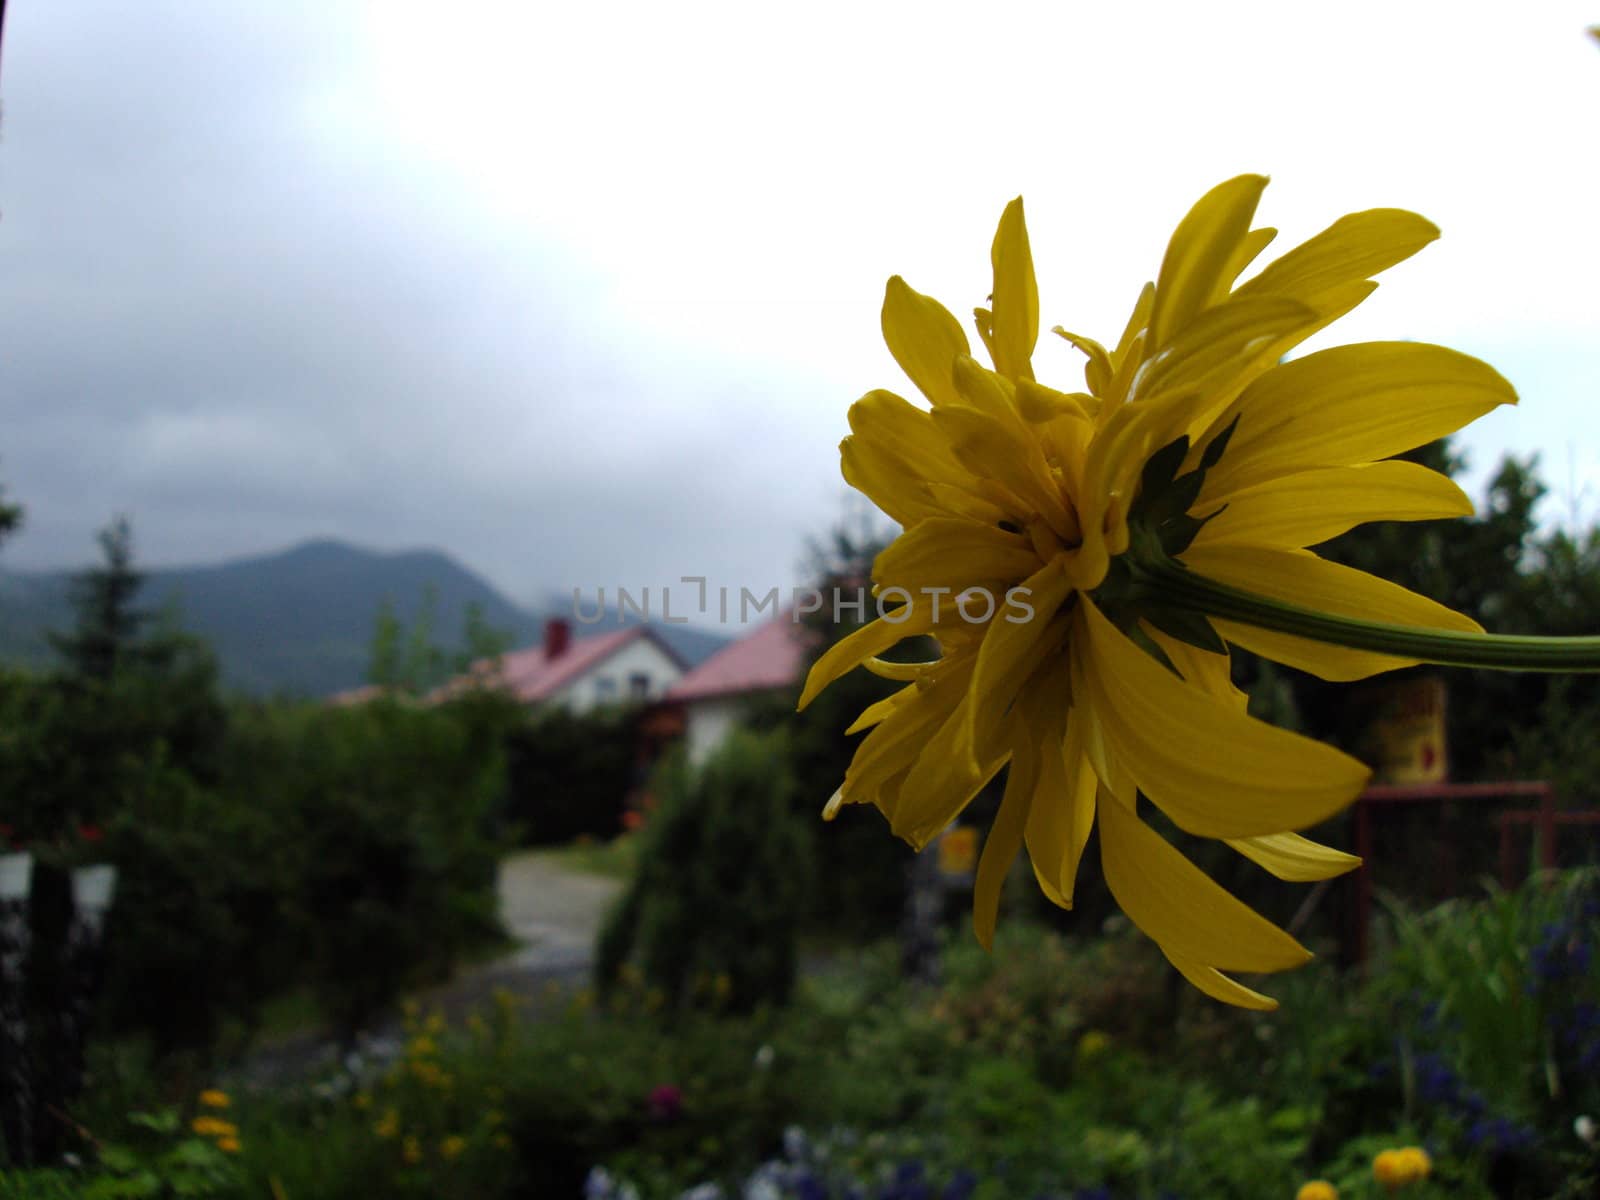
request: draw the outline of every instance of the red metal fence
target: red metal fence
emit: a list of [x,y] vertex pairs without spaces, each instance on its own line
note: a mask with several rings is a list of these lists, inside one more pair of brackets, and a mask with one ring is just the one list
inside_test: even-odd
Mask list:
[[[1473,880],[1497,868],[1501,885],[1512,889],[1527,875],[1518,869],[1518,862],[1550,869],[1563,864],[1561,837],[1563,830],[1600,834],[1600,810],[1559,809],[1554,788],[1547,781],[1373,786],[1363,793],[1354,808],[1356,852],[1365,865],[1352,875],[1355,893],[1344,952],[1345,961],[1364,965],[1370,952],[1370,924],[1374,893],[1380,882],[1421,903],[1463,894]],[[1402,827],[1409,823],[1410,833],[1378,846],[1380,827]],[[1600,846],[1600,838],[1568,838],[1569,845],[1586,845],[1591,856]],[[1437,817],[1419,823],[1419,806],[1433,805]],[[1496,840],[1498,854],[1492,865],[1487,856],[1490,843]],[[1533,842],[1517,838],[1522,830]]]

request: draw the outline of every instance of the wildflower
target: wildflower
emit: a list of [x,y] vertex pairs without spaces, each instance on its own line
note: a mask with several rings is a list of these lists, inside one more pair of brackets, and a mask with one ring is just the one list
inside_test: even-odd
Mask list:
[[[1424,218],[1394,209],[1351,214],[1236,287],[1236,278],[1273,236],[1250,225],[1265,179],[1246,175],[1213,188],[1181,223],[1115,348],[1056,329],[1086,356],[1086,391],[1062,392],[1036,380],[1032,359],[1039,328],[1037,291],[1020,198],[1006,208],[993,244],[993,304],[975,315],[994,369],[979,365],[955,317],[896,277],[887,284],[882,327],[891,353],[931,404],[931,412],[881,389],[855,403],[841,453],[844,477],[905,528],[872,567],[881,616],[825,652],[809,674],[800,704],[856,665],[909,686],[863,712],[850,731],[870,729],[824,816],[846,803],[873,803],[913,847],[924,848],[1008,762],[1006,793],[979,860],[973,902],[978,939],[990,945],[1007,865],[1025,847],[1045,895],[1069,908],[1080,855],[1096,822],[1106,882],[1122,908],[1190,982],[1225,1002],[1266,1010],[1276,1003],[1221,973],[1283,971],[1310,958],[1298,943],[1221,889],[1143,820],[1141,793],[1186,833],[1222,841],[1282,879],[1309,882],[1349,871],[1359,860],[1296,835],[1348,806],[1368,779],[1366,767],[1330,747],[1251,719],[1229,677],[1229,643],[1329,679],[1351,680],[1423,660],[1485,662],[1483,633],[1472,620],[1394,585],[1321,559],[1307,549],[1365,521],[1469,515],[1472,505],[1449,479],[1391,456],[1444,435],[1516,396],[1489,366],[1438,346],[1369,342],[1280,362],[1284,354],[1371,294],[1370,276],[1410,256],[1438,235]],[[913,664],[880,657],[903,638],[933,636],[940,656]]]
[[459,1157],[466,1147],[466,1139],[459,1135],[452,1135],[443,1139],[440,1144],[440,1154],[445,1160],[449,1161]]
[[1431,1172],[1431,1158],[1421,1147],[1411,1146],[1400,1149],[1391,1149],[1380,1152],[1373,1160],[1373,1171],[1375,1180],[1387,1189],[1393,1190],[1427,1178]]
[[210,1116],[202,1115],[193,1119],[191,1123],[191,1130],[200,1136],[216,1138],[237,1136],[238,1130],[234,1124],[221,1119]]
[[652,1089],[646,1102],[651,1117],[657,1120],[673,1120],[681,1114],[683,1098],[680,1088],[670,1084],[662,1084]]
[[1103,1055],[1110,1045],[1110,1038],[1104,1033],[1097,1030],[1089,1030],[1078,1040],[1077,1055],[1080,1062],[1089,1062]]
[[415,1165],[421,1162],[423,1155],[420,1143],[416,1136],[407,1136],[404,1140],[402,1147],[402,1160],[408,1165]]
[[219,1109],[228,1109],[232,1103],[228,1093],[219,1089],[206,1089],[201,1092],[198,1098],[199,1104],[203,1107]]
[[238,1154],[241,1150],[241,1143],[236,1136],[229,1135],[218,1138],[215,1143],[218,1149],[227,1154]]
[[1321,1179],[1305,1182],[1296,1193],[1296,1200],[1338,1200],[1338,1191],[1331,1183]]
[[399,1113],[393,1108],[389,1108],[374,1126],[374,1133],[380,1140],[391,1140],[397,1135],[399,1128]]
[[1600,1127],[1592,1117],[1585,1114],[1575,1118],[1573,1125],[1575,1135],[1586,1143],[1593,1145],[1600,1136]]

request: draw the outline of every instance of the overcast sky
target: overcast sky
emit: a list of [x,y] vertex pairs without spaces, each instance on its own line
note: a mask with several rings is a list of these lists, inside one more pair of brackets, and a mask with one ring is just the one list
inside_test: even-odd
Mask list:
[[[1412,207],[1443,227],[1443,239],[1386,277],[1378,295],[1319,342],[1401,337],[1437,341],[1487,358],[1519,387],[1522,407],[1486,418],[1466,439],[1478,483],[1505,451],[1542,453],[1551,521],[1600,519],[1600,153],[1600,49],[1584,33],[1593,5],[1490,3],[890,5],[407,3],[12,0],[0,60],[0,482],[28,507],[27,528],[0,553],[9,568],[79,565],[92,557],[92,532],[125,510],[147,565],[221,561],[328,535],[383,549],[443,547],[522,602],[555,589],[668,585],[687,573],[754,589],[797,582],[804,540],[850,513],[835,453],[849,402],[875,386],[907,389],[877,330],[884,278],[896,272],[964,314],[988,292],[988,242],[1005,201],[1025,195],[1046,323],[1113,340],[1176,221],[1206,187],[1245,170],[1272,175],[1258,220],[1280,228],[1280,251],[1359,207]],[[1064,345],[1045,346],[1040,376],[1076,388],[1080,359]]]

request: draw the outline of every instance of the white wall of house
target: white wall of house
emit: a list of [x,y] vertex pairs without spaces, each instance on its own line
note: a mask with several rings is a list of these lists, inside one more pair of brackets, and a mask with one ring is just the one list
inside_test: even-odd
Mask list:
[[677,663],[650,638],[642,636],[630,641],[582,675],[570,681],[550,696],[547,702],[562,705],[577,713],[583,713],[605,705],[635,703],[657,700],[684,673]]
[[700,765],[742,720],[749,706],[749,696],[734,694],[725,696],[714,696],[685,702],[685,743],[690,764]]

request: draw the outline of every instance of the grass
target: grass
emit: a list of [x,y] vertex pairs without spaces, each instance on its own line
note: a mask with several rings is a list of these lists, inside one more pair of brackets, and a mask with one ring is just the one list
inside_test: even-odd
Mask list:
[[632,878],[638,866],[640,840],[636,834],[624,833],[608,842],[582,839],[569,844],[541,849],[533,852],[535,856],[562,869],[614,879],[625,880]]

